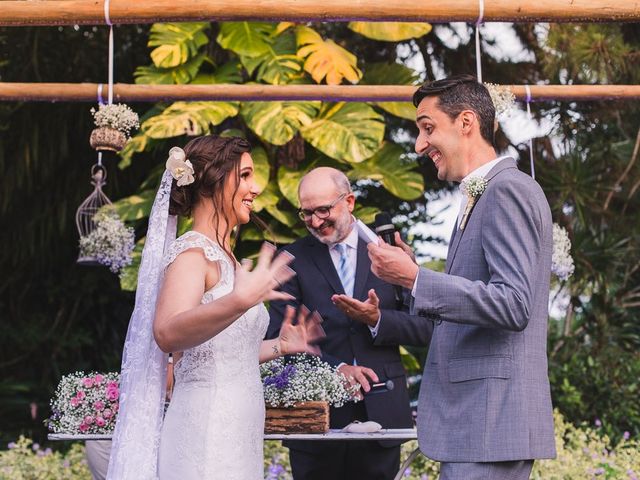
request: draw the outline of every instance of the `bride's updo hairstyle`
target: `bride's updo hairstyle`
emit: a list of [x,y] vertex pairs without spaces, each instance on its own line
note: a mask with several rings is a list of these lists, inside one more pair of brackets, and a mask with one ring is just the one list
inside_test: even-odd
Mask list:
[[[184,149],[186,159],[191,162],[194,172],[194,181],[188,185],[178,186],[176,180],[172,183],[169,208],[169,214],[190,217],[196,204],[206,197],[212,199],[214,207],[212,220],[214,225],[218,222],[220,214],[229,226],[228,212],[224,212],[224,186],[232,171],[236,172],[233,196],[237,191],[240,181],[240,162],[242,154],[251,152],[251,147],[248,141],[239,137],[222,137],[215,135],[206,135],[194,139],[187,143]],[[217,232],[220,236],[217,240],[223,246],[222,240],[229,234],[228,226],[226,232]]]

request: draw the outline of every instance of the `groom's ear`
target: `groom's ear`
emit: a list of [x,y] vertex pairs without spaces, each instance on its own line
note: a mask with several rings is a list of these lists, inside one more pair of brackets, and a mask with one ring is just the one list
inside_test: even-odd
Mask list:
[[464,110],[459,114],[459,118],[461,126],[461,130],[464,135],[468,135],[472,132],[474,127],[477,126],[477,117],[476,113],[471,110]]

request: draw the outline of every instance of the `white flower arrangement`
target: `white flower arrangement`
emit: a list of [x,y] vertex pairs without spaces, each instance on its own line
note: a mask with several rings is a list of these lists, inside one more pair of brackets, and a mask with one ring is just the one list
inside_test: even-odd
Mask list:
[[487,188],[488,182],[484,177],[472,176],[472,177],[461,183],[461,188],[466,194],[468,198],[463,216],[460,223],[460,230],[464,229],[468,220],[468,218],[477,200]]
[[507,113],[515,106],[515,96],[511,90],[507,87],[490,83],[485,83],[484,85],[488,90],[495,108],[496,117],[498,117],[505,113]]
[[99,263],[109,267],[112,272],[117,273],[124,267],[132,263],[132,252],[135,246],[134,229],[126,226],[112,208],[102,208],[93,218],[96,228],[86,236],[80,238],[80,257],[95,258]]
[[132,129],[139,128],[139,119],[138,114],[131,109],[127,104],[101,104],[98,110],[92,107],[91,112],[93,116],[96,127],[109,127],[117,130],[123,133],[128,138]]
[[553,247],[551,271],[562,281],[566,281],[573,273],[575,268],[573,259],[570,252],[571,250],[571,242],[566,229],[555,223],[553,225]]
[[76,372],[62,377],[51,403],[52,415],[46,422],[50,431],[57,433],[72,434],[108,434],[113,432],[119,407],[119,374],[112,372],[103,374],[94,372],[86,374],[82,372]]
[[352,400],[360,386],[356,385],[352,388],[345,387],[346,383],[345,377],[333,367],[316,357],[303,354],[298,354],[286,361],[281,357],[261,365],[260,370],[263,383],[265,404],[272,407],[290,407],[300,402],[311,401],[327,401],[331,406],[339,407]]

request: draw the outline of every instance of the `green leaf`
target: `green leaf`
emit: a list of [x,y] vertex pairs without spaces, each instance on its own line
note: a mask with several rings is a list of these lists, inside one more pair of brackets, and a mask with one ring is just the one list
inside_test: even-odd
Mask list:
[[242,83],[243,80],[242,75],[242,65],[236,60],[232,60],[216,68],[215,73],[200,73],[193,79],[192,84],[235,84]]
[[150,213],[156,193],[156,189],[149,189],[134,195],[129,196],[114,202],[113,206],[121,219],[124,221],[133,221],[148,217]]
[[290,211],[281,210],[278,206],[281,196],[275,183],[271,181],[257,198],[254,201],[254,208],[257,213],[263,209],[277,220],[289,227],[293,227],[299,220],[296,214]]
[[197,55],[185,63],[172,68],[159,68],[153,65],[147,66],[140,66],[134,71],[135,84],[186,84],[191,82],[197,75],[207,56],[203,53]]
[[428,23],[406,22],[350,22],[347,27],[355,32],[360,34],[370,39],[383,41],[396,42],[422,37],[432,30],[432,26]]
[[283,145],[292,139],[301,127],[311,124],[320,107],[320,102],[248,102],[242,104],[241,114],[248,126],[263,140],[274,145]]
[[354,164],[348,174],[351,179],[361,179],[365,178],[378,181],[392,194],[404,200],[412,200],[422,196],[424,189],[423,176],[413,170],[417,163],[404,161],[402,157],[405,152],[400,146],[392,143],[385,143],[379,151],[368,160],[359,164]]
[[332,40],[325,40],[315,31],[309,27],[299,26],[296,30],[296,37],[299,48],[297,56],[305,59],[304,68],[312,77],[317,84],[326,79],[326,84],[335,85],[342,83],[343,78],[353,83],[357,83],[363,74],[357,67],[357,57],[336,43]]
[[237,103],[225,102],[177,102],[167,108],[160,114],[145,121],[141,126],[141,131],[146,135],[152,138],[168,138],[186,134],[191,136],[207,134],[210,132],[210,127],[220,124],[227,118],[238,114]]
[[118,168],[123,169],[131,165],[132,159],[134,154],[146,151],[148,149],[155,143],[155,141],[140,131],[138,134],[129,139],[125,146],[118,154],[121,159],[118,165]]
[[[362,79],[361,84],[376,85],[416,85],[419,81],[419,74],[410,68],[398,63],[373,63],[367,65]],[[415,120],[415,108],[411,102],[378,102],[373,104],[395,116],[413,121]]]
[[302,178],[312,166],[307,169],[302,169],[292,170],[281,165],[278,169],[278,185],[281,193],[291,204],[297,207],[299,206],[298,193],[298,186]]
[[328,156],[337,160],[353,163],[361,162],[373,155],[378,149],[383,139],[385,126],[383,122],[383,117],[367,104],[361,103],[349,103],[341,102],[324,104],[317,118],[310,124],[300,129],[303,138],[316,148]]
[[263,147],[254,147],[252,150],[251,155],[254,165],[254,176],[256,185],[261,192],[268,186],[270,175],[270,165],[267,153]]
[[255,57],[266,54],[272,42],[271,35],[276,28],[274,24],[259,22],[220,22],[220,31],[217,38],[217,42],[224,48],[232,51],[241,56],[251,57]]
[[272,84],[285,84],[302,75],[303,71],[301,59],[296,54],[296,47],[295,36],[291,32],[287,32],[276,37],[273,44],[264,54],[254,57],[242,56],[241,59],[243,65],[249,74],[252,75],[256,72],[256,80],[266,82]]
[[120,271],[120,286],[123,291],[135,291],[137,288],[137,280],[145,238],[140,239],[137,243],[131,255],[132,259],[132,263],[124,268]]
[[363,223],[367,224],[371,224],[375,221],[375,217],[380,211],[380,209],[376,207],[363,207],[357,204],[353,213],[356,218],[360,219]]
[[209,40],[205,32],[210,26],[210,22],[198,22],[196,23],[176,23],[154,24],[151,29],[148,45],[149,47],[157,46],[151,53],[151,57],[154,65],[159,68],[171,68],[185,63],[190,58],[196,55],[201,47],[207,44]]
[[402,362],[404,367],[407,372],[412,372],[419,373],[421,370],[420,365],[416,357],[412,354],[404,347],[402,345],[398,347],[400,352]]

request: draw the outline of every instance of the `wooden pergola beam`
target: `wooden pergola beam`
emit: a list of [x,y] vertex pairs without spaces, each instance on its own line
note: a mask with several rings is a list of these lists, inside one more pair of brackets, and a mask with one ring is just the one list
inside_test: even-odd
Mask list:
[[[109,16],[112,24],[142,24],[146,23],[215,20],[228,20],[243,21],[247,20],[304,22],[309,21],[346,21],[350,20],[423,22],[442,23],[457,21],[474,22],[478,19],[479,0],[416,1],[412,0],[230,0],[111,0],[109,6]],[[640,21],[640,1],[631,0],[484,0],[484,21],[551,22],[629,22]],[[30,26],[90,24],[94,25],[105,24],[105,0],[1,0],[0,5],[0,26]]]
[[[264,85],[252,84],[248,85],[226,84],[198,85],[154,85],[114,84],[114,102],[198,101],[278,101],[282,100],[301,101],[364,101],[375,102],[410,101],[417,87],[413,86],[387,85]],[[107,85],[90,83],[0,83],[0,101],[97,102],[100,87],[100,97],[107,99]],[[640,85],[530,85],[531,101],[557,100],[574,101],[613,99],[640,99]],[[518,100],[526,100],[525,87],[520,85],[510,85],[509,87]]]

